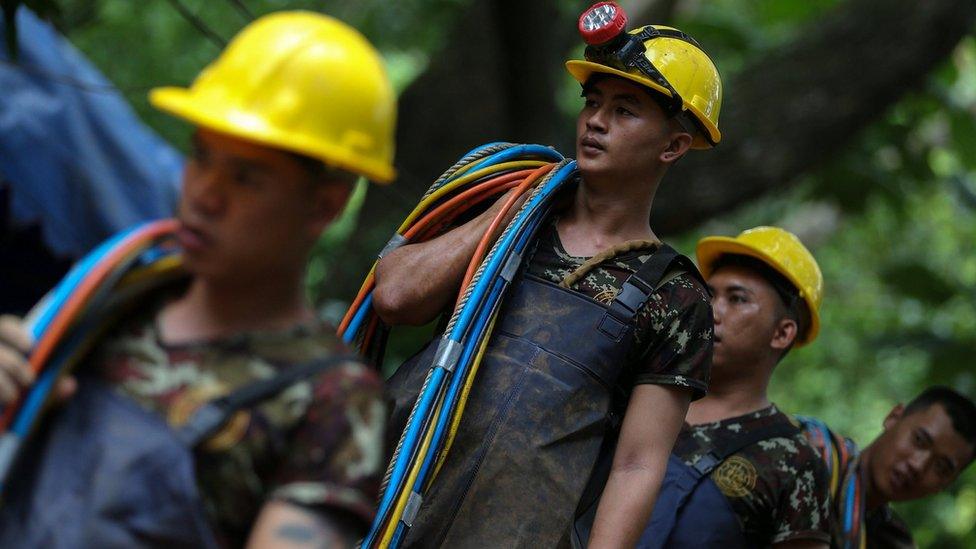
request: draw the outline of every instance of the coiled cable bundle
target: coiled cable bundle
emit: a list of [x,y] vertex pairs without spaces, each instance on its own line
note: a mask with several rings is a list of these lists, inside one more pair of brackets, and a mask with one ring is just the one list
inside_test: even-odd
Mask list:
[[[486,231],[469,264],[455,309],[439,342],[424,383],[390,463],[382,485],[378,513],[361,547],[397,547],[410,526],[425,493],[446,457],[461,419],[466,400],[490,338],[496,315],[505,291],[521,265],[523,254],[550,210],[559,190],[575,181],[577,163],[544,146],[494,143],[476,149],[467,154],[435,182],[381,253],[380,257],[403,244],[428,240],[443,233],[460,214],[511,189],[517,189],[507,199]],[[373,270],[371,270],[359,294],[340,325],[339,334],[348,343],[357,343],[368,358],[382,348],[385,332],[376,330],[379,321],[372,309]],[[519,199],[525,196],[525,201],[491,247],[492,238]]]
[[65,277],[35,308],[28,320],[28,329],[34,342],[27,358],[36,379],[20,400],[4,408],[0,420],[0,490],[24,442],[37,423],[59,377],[67,373],[131,300],[127,299],[145,288],[180,272],[181,260],[175,247],[162,246],[178,229],[178,221],[169,219],[145,223],[118,234],[103,243],[79,261]]

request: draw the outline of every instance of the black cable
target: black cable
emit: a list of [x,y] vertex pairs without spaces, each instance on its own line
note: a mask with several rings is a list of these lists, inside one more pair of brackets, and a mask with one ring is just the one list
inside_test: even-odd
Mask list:
[[254,14],[249,10],[242,0],[227,0],[238,12],[244,19],[250,22],[254,20],[255,18]]
[[226,48],[227,41],[221,37],[205,23],[186,8],[180,0],[168,0],[169,3],[189,22],[197,29],[221,49]]

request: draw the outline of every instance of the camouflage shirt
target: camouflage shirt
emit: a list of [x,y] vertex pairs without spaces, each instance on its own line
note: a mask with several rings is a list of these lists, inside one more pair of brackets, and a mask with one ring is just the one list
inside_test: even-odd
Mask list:
[[910,530],[904,520],[893,511],[887,504],[877,509],[868,512],[865,521],[866,543],[867,549],[913,549],[917,547]]
[[[629,363],[638,365],[631,371],[624,371],[624,386],[643,384],[670,385],[691,388],[693,400],[705,396],[711,364],[713,325],[709,294],[692,275],[681,273],[666,281],[650,298],[637,317],[636,345],[632,351]],[[571,288],[576,291],[605,305],[614,299],[626,280],[652,255],[654,248],[648,248],[621,254],[600,264]],[[573,256],[566,252],[559,238],[555,219],[539,233],[527,272],[558,285],[566,275],[573,272],[589,258]]]
[[[197,478],[208,513],[221,541],[228,546],[242,546],[264,501],[280,499],[304,506],[337,509],[362,519],[366,525],[371,520],[382,471],[382,435],[385,419],[381,382],[375,372],[358,363],[349,362],[331,368],[307,381],[299,382],[252,409],[239,412],[222,430],[199,447],[196,455]],[[158,301],[122,322],[97,348],[88,367],[126,395],[175,426],[184,423],[201,403],[223,395],[255,380],[267,378],[292,365],[343,351],[331,327],[322,323],[274,332],[254,332],[224,339],[172,346],[162,341],[155,321],[163,303]]]
[[[746,447],[728,458],[711,473],[710,477],[727,498],[743,529],[745,536],[752,544],[763,547],[790,540],[813,540],[829,543],[829,493],[825,467],[803,433],[798,430],[794,436],[771,438]],[[686,424],[678,436],[673,452],[687,464],[692,465],[713,447],[743,431],[763,428],[778,422],[796,423],[773,405],[749,414],[712,423],[691,426]]]

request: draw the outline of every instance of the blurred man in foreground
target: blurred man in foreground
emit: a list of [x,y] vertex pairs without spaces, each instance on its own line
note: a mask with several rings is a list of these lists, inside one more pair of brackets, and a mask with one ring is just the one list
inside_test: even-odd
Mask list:
[[[55,438],[36,437],[45,468],[17,473],[17,480],[30,479],[17,501],[5,501],[3,534],[18,531],[23,546],[242,546],[277,547],[309,542],[321,546],[351,546],[369,523],[379,481],[384,414],[379,377],[354,359],[329,359],[345,355],[330,326],[319,319],[305,297],[304,274],[307,258],[320,233],[343,208],[355,179],[361,175],[382,182],[391,181],[395,98],[378,53],[357,31],[332,18],[309,12],[284,12],[261,17],[243,30],[189,88],[154,89],[150,103],[195,125],[193,149],[184,174],[177,235],[187,276],[149,292],[102,337],[79,367],[77,393],[53,419]],[[165,444],[134,458],[128,470],[111,469],[121,454],[152,440],[185,440],[177,435],[220,397],[268,389],[268,384],[312,363],[322,368],[279,388],[260,401],[235,413],[218,432],[194,443],[189,472],[172,477],[178,459],[149,465]],[[31,380],[23,356],[31,344],[19,321],[8,317],[3,320],[0,353],[0,388],[7,403]],[[65,452],[94,458],[79,466],[70,454],[58,462],[58,437],[78,414],[106,418],[107,425],[81,425],[93,434]],[[148,428],[119,443],[125,426],[114,423],[119,413]],[[48,478],[65,474],[64,495]],[[91,453],[88,447],[100,436],[109,441]],[[111,413],[95,416],[93,409],[112,405]],[[74,475],[60,472],[84,465]]]

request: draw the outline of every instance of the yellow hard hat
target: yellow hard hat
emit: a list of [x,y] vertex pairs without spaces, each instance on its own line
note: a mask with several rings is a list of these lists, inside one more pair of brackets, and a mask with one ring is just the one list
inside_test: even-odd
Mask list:
[[[628,33],[634,36],[650,36],[643,42],[645,49],[644,57],[651,65],[680,96],[682,109],[689,111],[702,127],[703,135],[698,135],[692,145],[694,149],[708,149],[722,140],[718,126],[718,120],[722,97],[721,80],[717,69],[704,51],[685,34],[671,27],[654,25],[639,28]],[[630,68],[625,71],[594,60],[571,60],[566,62],[566,68],[578,82],[584,85],[593,73],[609,74],[630,80],[654,90],[668,97],[672,97],[672,93],[662,83],[651,78],[638,68]]]
[[255,20],[237,35],[218,58],[201,72],[189,88],[164,87],[152,90],[148,98],[154,106],[203,127],[273,147],[295,152],[321,160],[329,166],[360,174],[378,182],[390,182],[395,176],[393,165],[396,98],[379,53],[358,31],[331,17],[307,11],[276,12]]
[[741,232],[736,238],[715,236],[701,239],[697,244],[696,251],[699,267],[704,277],[711,276],[716,261],[723,255],[729,254],[749,256],[760,260],[782,275],[793,284],[806,304],[810,315],[808,329],[798,339],[797,346],[801,346],[813,341],[818,334],[820,326],[819,311],[823,294],[823,277],[817,262],[810,252],[794,234],[778,227],[762,226]]

